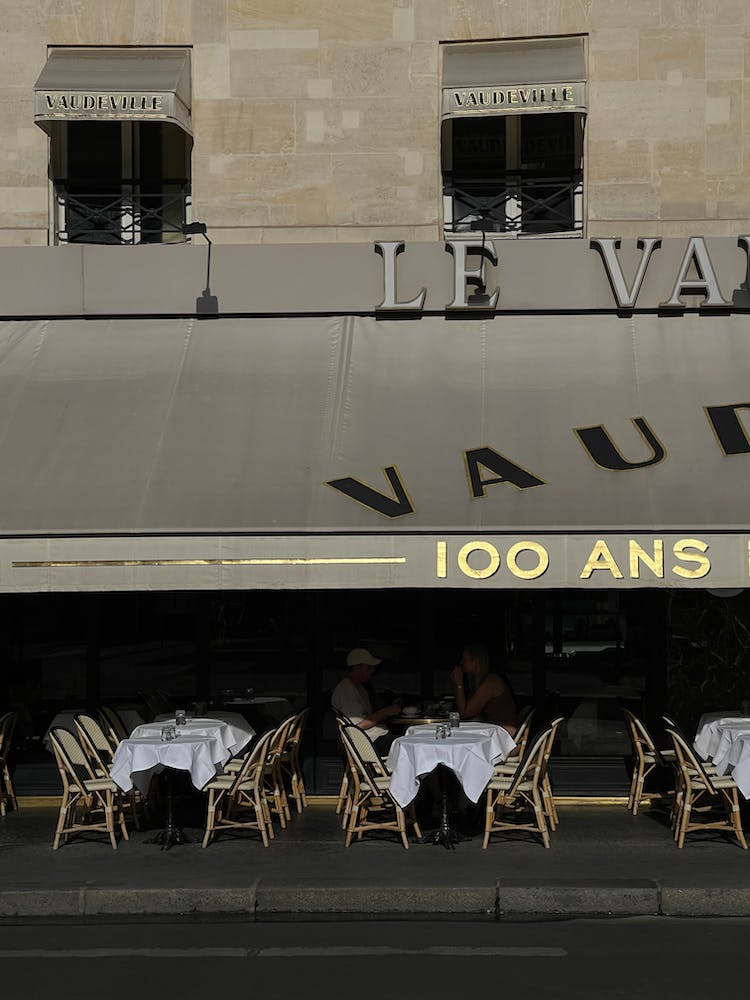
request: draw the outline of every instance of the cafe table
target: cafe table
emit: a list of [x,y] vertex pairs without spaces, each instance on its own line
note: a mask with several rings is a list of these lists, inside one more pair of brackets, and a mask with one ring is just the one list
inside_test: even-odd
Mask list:
[[514,739],[502,727],[487,723],[462,722],[458,728],[453,728],[445,739],[437,738],[438,726],[433,724],[416,724],[393,742],[387,761],[391,776],[389,790],[396,802],[403,808],[415,798],[420,786],[420,779],[437,768],[441,787],[441,822],[435,834],[424,839],[451,849],[461,838],[451,824],[448,805],[448,787],[445,778],[445,769],[454,771],[468,799],[476,804],[492,776],[494,765],[506,757],[516,746]]
[[255,729],[238,713],[221,712],[209,717],[199,717],[187,718],[183,725],[176,726],[176,720],[173,714],[160,715],[152,722],[139,725],[131,735],[135,737],[148,735],[160,736],[163,725],[175,725],[178,732],[211,737],[219,742],[228,755],[232,756],[239,752],[255,735]]
[[750,724],[750,718],[737,711],[728,711],[704,713],[699,720],[693,745],[698,754],[705,760],[713,759],[722,740],[722,726],[729,724]]
[[745,799],[750,799],[750,723],[743,731],[736,731],[727,751],[720,764],[717,764],[717,773],[723,774],[731,768],[732,772],[732,777]]
[[147,795],[152,777],[163,772],[165,776],[167,811],[165,827],[153,839],[165,849],[189,841],[175,820],[174,799],[174,771],[188,772],[194,788],[201,789],[216,776],[218,769],[251,740],[254,734],[248,726],[240,732],[233,726],[219,719],[191,719],[183,725],[174,727],[175,739],[162,740],[162,726],[170,726],[170,719],[162,723],[147,723],[135,730],[129,739],[121,741],[116,750],[110,768],[111,777],[123,791],[128,792],[135,786],[143,795]]

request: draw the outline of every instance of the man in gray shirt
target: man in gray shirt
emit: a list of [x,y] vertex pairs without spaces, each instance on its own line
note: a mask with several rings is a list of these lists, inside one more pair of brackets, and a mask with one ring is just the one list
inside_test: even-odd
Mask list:
[[391,737],[388,728],[381,724],[389,718],[400,713],[401,707],[396,703],[374,711],[369,692],[365,686],[371,679],[381,661],[364,648],[355,648],[347,656],[347,674],[333,690],[331,700],[334,710],[346,716],[361,729],[365,730],[373,741],[378,741],[378,750],[384,752],[385,737]]

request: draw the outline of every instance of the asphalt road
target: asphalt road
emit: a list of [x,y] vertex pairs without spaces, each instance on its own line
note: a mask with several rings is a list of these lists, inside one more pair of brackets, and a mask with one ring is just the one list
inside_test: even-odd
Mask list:
[[672,920],[663,917],[602,921],[563,921],[551,923],[433,922],[200,923],[192,921],[0,926],[0,996],[5,1000],[62,1000],[171,998],[230,998],[349,997],[358,1000],[401,998],[523,997],[562,1000],[634,1000],[708,1000],[719,993],[747,993],[745,957],[750,941],[750,919]]

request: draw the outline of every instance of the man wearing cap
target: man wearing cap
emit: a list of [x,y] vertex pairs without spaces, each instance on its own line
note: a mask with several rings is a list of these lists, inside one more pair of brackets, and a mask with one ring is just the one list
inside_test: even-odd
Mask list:
[[371,739],[378,742],[378,749],[384,752],[385,746],[392,738],[387,727],[381,724],[388,718],[400,713],[401,707],[397,704],[388,705],[378,710],[373,710],[370,694],[365,686],[371,679],[381,661],[364,648],[356,648],[349,653],[346,660],[348,673],[333,690],[331,700],[334,710],[346,716],[360,728],[367,731]]

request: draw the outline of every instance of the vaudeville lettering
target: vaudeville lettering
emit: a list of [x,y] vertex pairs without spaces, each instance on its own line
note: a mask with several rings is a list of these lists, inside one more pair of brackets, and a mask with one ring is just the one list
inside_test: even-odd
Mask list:
[[75,92],[73,93],[48,93],[44,95],[46,107],[49,112],[78,111],[104,112],[119,113],[132,111],[147,112],[162,112],[162,95],[155,94],[119,93],[102,93],[96,94]]
[[[587,457],[600,468],[614,472],[624,472],[656,465],[665,459],[666,449],[644,416],[630,418],[645,444],[646,458],[626,458],[604,424],[572,429]],[[466,450],[463,455],[470,497],[474,499],[486,497],[488,487],[509,484],[520,490],[546,486],[547,482],[534,472],[527,470],[511,458],[487,446]],[[391,518],[413,514],[416,509],[405,484],[396,467],[392,465],[383,470],[390,487],[390,494],[351,476],[330,480],[327,484],[346,496],[376,512]],[[722,454],[726,456],[750,454],[750,440],[740,418],[740,411],[750,411],[750,402],[705,406],[704,411]]]
[[574,103],[574,94],[572,85],[548,85],[546,86],[456,90],[451,92],[455,108],[464,110],[487,109],[520,105],[525,106],[544,104],[557,104]]
[[[732,303],[724,297],[704,239],[692,236],[686,243],[685,250],[667,298],[659,304],[662,310],[680,310],[686,307],[683,295],[701,296],[701,309],[727,309]],[[483,283],[483,262],[487,261],[498,267],[498,247],[493,240],[447,240],[444,249],[453,256],[453,300],[443,307],[447,310],[495,311],[501,290],[497,288],[490,293],[490,304],[471,305],[467,299],[468,286]],[[616,308],[627,311],[635,307],[652,255],[660,249],[661,242],[658,238],[638,239],[637,246],[641,252],[640,261],[630,284],[624,275],[618,253],[622,242],[618,239],[597,238],[590,241],[590,249],[599,255],[612,291]],[[386,312],[419,313],[425,308],[427,293],[424,287],[414,298],[399,300],[397,289],[397,258],[406,249],[403,241],[381,241],[374,244],[375,251],[383,258],[384,297],[376,310]],[[750,236],[739,236],[738,246],[750,263]],[[469,254],[479,263],[471,268],[468,261]]]

